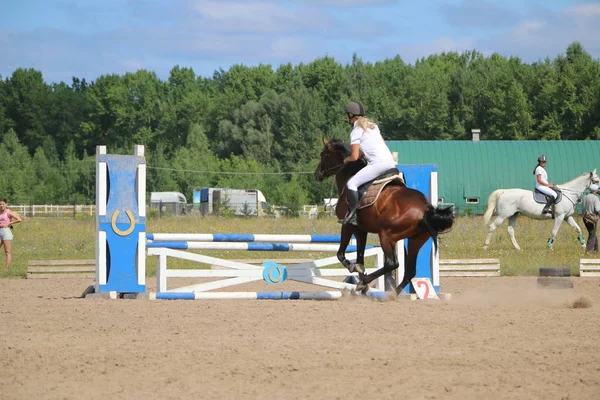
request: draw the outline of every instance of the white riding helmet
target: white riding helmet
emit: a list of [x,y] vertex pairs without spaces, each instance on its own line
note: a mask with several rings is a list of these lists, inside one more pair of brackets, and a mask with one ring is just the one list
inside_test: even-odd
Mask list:
[[589,190],[592,191],[598,191],[600,188],[597,184],[592,184],[589,186]]

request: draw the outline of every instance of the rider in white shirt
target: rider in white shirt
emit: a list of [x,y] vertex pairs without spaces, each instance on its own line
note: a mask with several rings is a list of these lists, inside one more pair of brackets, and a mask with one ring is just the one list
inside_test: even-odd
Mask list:
[[554,185],[548,181],[548,176],[545,167],[547,162],[545,154],[538,157],[538,164],[534,170],[533,174],[536,176],[536,184],[535,186],[537,190],[549,196],[548,200],[542,212],[543,213],[551,213],[551,206],[557,198],[558,194],[554,189]]
[[363,184],[374,179],[388,170],[397,167],[391,152],[385,143],[377,125],[365,116],[364,108],[362,104],[357,102],[351,102],[346,106],[345,111],[349,123],[353,128],[350,134],[351,154],[344,159],[344,163],[349,163],[358,160],[362,150],[367,161],[367,165],[356,173],[353,177],[348,180],[347,185],[348,212],[342,224],[350,224],[357,225],[356,214],[359,202],[358,187]]

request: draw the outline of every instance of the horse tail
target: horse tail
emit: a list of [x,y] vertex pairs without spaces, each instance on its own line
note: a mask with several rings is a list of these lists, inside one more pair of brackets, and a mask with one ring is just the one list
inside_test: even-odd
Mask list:
[[498,189],[491,193],[488,199],[488,207],[484,215],[484,225],[488,225],[491,219],[493,213],[496,207],[499,196],[501,195],[503,191],[502,189]]
[[422,220],[421,220],[430,233],[433,239],[436,252],[437,250],[437,238],[440,233],[443,233],[450,229],[453,225],[455,218],[452,207],[437,208],[437,207],[430,206],[427,210]]

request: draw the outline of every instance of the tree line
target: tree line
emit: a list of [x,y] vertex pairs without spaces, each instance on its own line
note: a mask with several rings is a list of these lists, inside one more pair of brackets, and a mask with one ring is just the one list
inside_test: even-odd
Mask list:
[[370,117],[378,123],[386,140],[469,140],[473,128],[481,129],[482,140],[600,140],[600,61],[592,58],[579,43],[571,43],[563,55],[531,63],[497,54],[486,56],[477,51],[440,53],[408,65],[400,56],[373,63],[363,62],[356,54],[350,63],[342,65],[330,57],[323,57],[306,64],[261,65],[254,67],[239,65],[215,72],[212,77],[197,76],[192,69],[174,66],[165,82],[152,71],[140,70],[134,73],[103,75],[91,82],[73,76],[71,83],[46,83],[40,70],[18,68],[10,77],[0,78],[0,189],[12,204],[92,204],[95,200],[95,146],[106,145],[110,154],[132,154],[135,143],[145,145],[148,165],[148,191],[180,191],[190,198],[194,189],[203,187],[260,188],[270,203],[284,205],[295,211],[303,204],[320,203],[323,197],[330,197],[331,183],[317,184],[309,172],[314,170],[322,146],[321,137],[347,139],[350,131],[342,111],[345,104],[353,100],[362,101]]

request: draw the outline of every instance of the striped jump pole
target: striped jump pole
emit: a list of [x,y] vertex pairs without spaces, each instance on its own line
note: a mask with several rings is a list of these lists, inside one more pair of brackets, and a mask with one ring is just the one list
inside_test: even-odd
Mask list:
[[[288,252],[292,251],[307,252],[334,252],[339,249],[339,245],[331,244],[288,243],[232,243],[210,242],[150,242],[146,244],[146,248],[165,248],[187,250],[217,250],[260,251],[273,251]],[[347,247],[347,252],[356,252],[357,246],[351,245]],[[365,249],[374,248],[374,246],[366,246]]]
[[[335,300],[343,297],[343,293],[339,291],[309,292],[304,292],[293,291],[289,292],[161,292],[153,293],[149,296],[151,300],[237,300],[241,299],[248,300]],[[391,297],[390,293],[374,291],[369,291],[365,296],[378,299],[384,299]]]
[[[191,242],[226,242],[269,243],[339,243],[342,238],[338,235],[305,235],[283,234],[205,234],[171,233],[147,233],[146,237],[148,241],[157,242],[178,242],[182,241]],[[350,244],[355,244],[355,239],[351,239]]]

